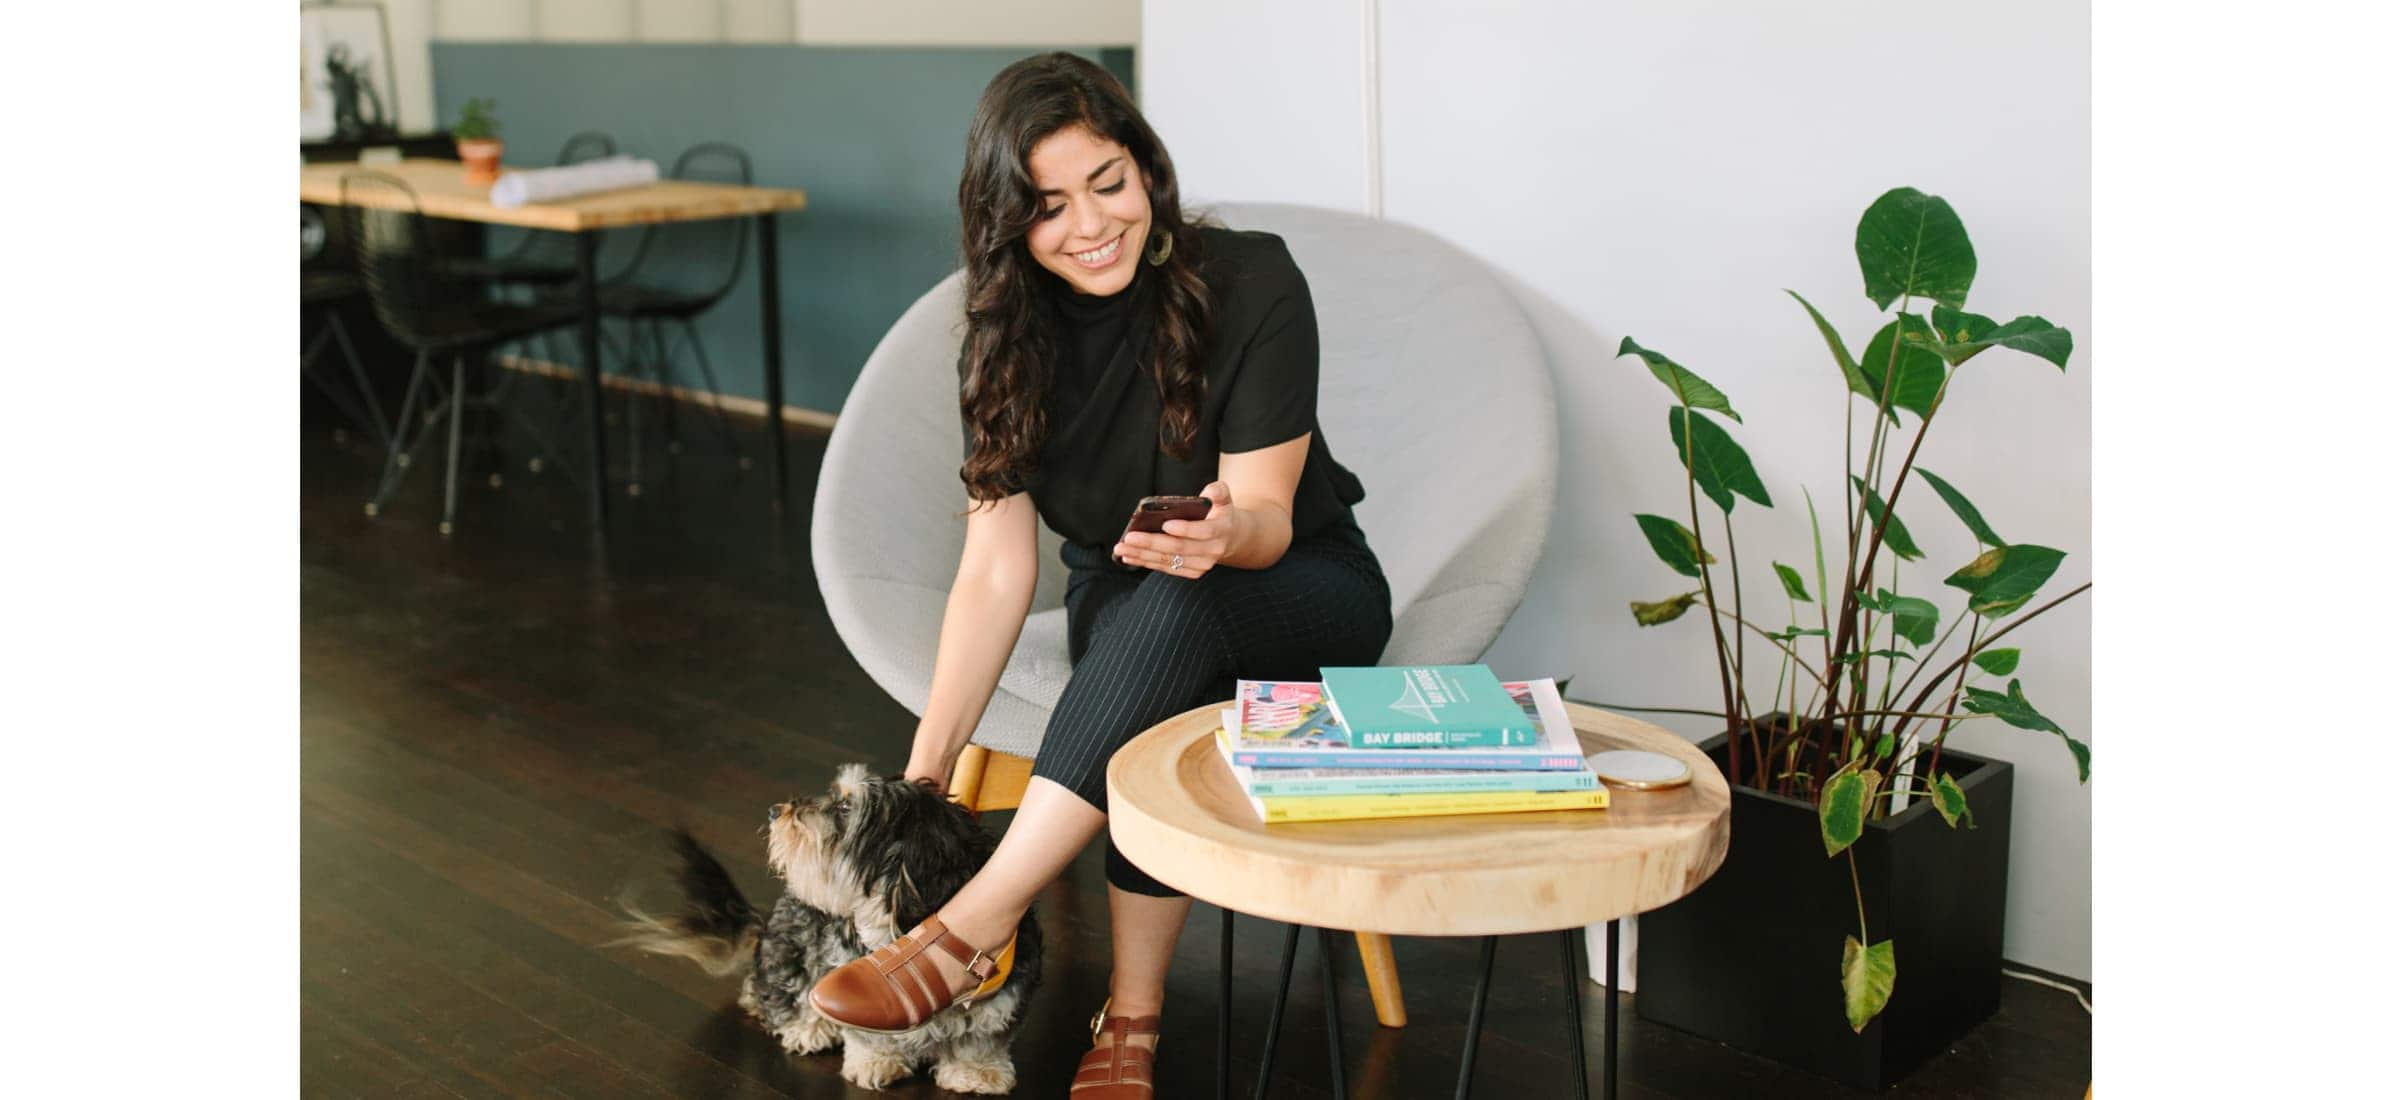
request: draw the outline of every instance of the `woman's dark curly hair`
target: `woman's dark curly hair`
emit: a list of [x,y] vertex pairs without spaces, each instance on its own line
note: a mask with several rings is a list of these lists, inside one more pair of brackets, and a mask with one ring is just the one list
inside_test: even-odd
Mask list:
[[1046,137],[1076,125],[1128,149],[1145,181],[1151,208],[1150,243],[1167,233],[1174,244],[1165,262],[1148,276],[1157,278],[1151,344],[1145,363],[1162,399],[1157,443],[1174,459],[1188,457],[1206,390],[1201,358],[1215,303],[1200,275],[1204,251],[1193,222],[1184,218],[1171,158],[1118,79],[1094,63],[1070,53],[1056,52],[1020,60],[1000,72],[983,91],[969,129],[958,197],[961,210],[966,322],[959,398],[969,444],[960,475],[973,501],[993,501],[1019,489],[1023,476],[1034,469],[1048,429],[1043,410],[1057,345],[1051,314],[1038,299],[1042,271],[1024,241],[1045,205],[1027,165],[1032,151]]

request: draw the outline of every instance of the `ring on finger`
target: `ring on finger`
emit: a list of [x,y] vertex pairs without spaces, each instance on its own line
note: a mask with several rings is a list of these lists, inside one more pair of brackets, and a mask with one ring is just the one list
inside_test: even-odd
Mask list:
[[1183,568],[1184,564],[1184,556],[1175,554],[1170,557],[1168,568],[1172,571],[1177,571]]

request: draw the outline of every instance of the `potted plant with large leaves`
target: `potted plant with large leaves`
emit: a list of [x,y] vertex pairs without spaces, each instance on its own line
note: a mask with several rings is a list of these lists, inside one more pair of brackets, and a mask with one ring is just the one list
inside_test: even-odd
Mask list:
[[[1965,311],[1976,260],[1961,220],[1945,200],[1904,187],[1880,196],[1861,217],[1854,244],[1868,299],[1892,314],[1857,357],[1819,310],[1789,290],[1821,337],[1847,391],[1839,584],[1809,489],[1803,489],[1811,536],[1809,570],[1771,561],[1790,621],[1773,630],[1747,609],[1733,516],[1739,503],[1775,506],[1759,472],[1727,427],[1744,421],[1724,392],[1664,354],[1625,338],[1618,354],[1639,358],[1674,400],[1668,411],[1670,442],[1686,473],[1684,521],[1654,513],[1634,517],[1661,562],[1693,583],[1688,591],[1630,608],[1640,626],[1686,619],[1708,628],[1726,729],[1703,744],[1721,764],[1733,791],[1730,852],[1719,874],[1684,900],[1640,919],[1639,1015],[1869,1088],[1886,1086],[1998,1008],[2012,777],[2010,765],[1945,748],[1955,726],[1987,719],[2060,737],[2087,782],[2090,749],[2034,709],[2015,675],[2022,654],[2008,636],[2090,585],[2037,600],[2065,555],[2052,547],[2005,540],[1952,482],[1917,465],[1925,440],[1961,377],[2005,369],[1977,366],[1980,354],[2002,348],[2066,367],[2071,334],[2034,315],[2000,323]],[[1923,591],[1906,588],[1900,567],[1925,557],[1897,514],[1923,482],[1973,536],[1979,551]],[[1776,664],[1767,696],[1747,673],[1748,656]],[[1948,617],[1929,593],[1956,594],[1964,604]]]

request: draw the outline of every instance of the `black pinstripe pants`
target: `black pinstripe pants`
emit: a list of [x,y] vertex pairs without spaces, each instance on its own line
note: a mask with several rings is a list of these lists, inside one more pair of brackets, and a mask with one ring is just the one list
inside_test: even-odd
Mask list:
[[[1279,561],[1260,571],[1218,566],[1199,579],[1186,579],[1148,570],[1122,571],[1104,551],[1065,544],[1062,559],[1070,567],[1066,603],[1073,674],[1050,719],[1032,771],[1068,789],[1101,811],[1106,808],[1105,768],[1114,753],[1131,738],[1163,719],[1202,704],[1230,698],[1236,679],[1317,680],[1322,666],[1375,664],[1391,631],[1390,594],[1378,562],[1357,529],[1349,527],[1294,540]],[[1107,880],[1124,890],[1158,897],[1178,894],[1131,865],[1108,840]]]

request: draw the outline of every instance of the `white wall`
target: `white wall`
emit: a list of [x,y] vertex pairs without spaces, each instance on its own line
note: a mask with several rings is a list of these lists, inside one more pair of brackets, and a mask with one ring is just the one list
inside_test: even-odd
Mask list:
[[[1738,431],[1780,507],[1737,510],[1749,606],[1782,607],[1768,562],[1810,560],[1800,487],[1808,485],[1831,532],[1841,520],[1842,387],[1816,333],[1782,288],[1800,289],[1856,344],[1882,323],[1862,296],[1850,246],[1859,212],[1883,190],[1906,184],[1950,199],[1968,226],[1980,263],[1970,309],[2000,318],[2035,312],[2074,332],[2078,348],[2065,375],[2042,361],[1997,351],[1967,365],[1919,460],[1966,492],[2005,538],[2069,551],[2050,594],[2090,579],[2089,25],[2081,3],[2020,0],[1989,20],[1980,9],[1868,0],[1795,5],[1644,0],[1507,0],[1458,9],[1428,0],[1378,0],[1384,216],[1430,229],[1488,261],[1521,294],[1554,362],[1564,440],[1559,515],[1526,601],[1487,659],[1508,674],[1577,675],[1573,696],[1631,704],[1718,707],[1706,633],[1688,620],[1651,631],[1634,627],[1625,605],[1681,590],[1642,542],[1629,514],[1684,510],[1664,420],[1668,399],[1638,364],[1611,356],[1624,334],[1666,352],[1727,390],[1748,423]],[[1149,0],[1140,50],[1143,102],[1196,198],[1291,200],[1364,211],[1363,1],[1294,10],[1250,0],[1195,6]],[[2089,797],[2056,739],[1979,721],[1953,736],[1953,745],[2010,759],[2018,768],[2006,957],[2073,976],[2091,978]],[[2026,652],[2019,676],[2043,713],[2090,743],[2090,594],[2011,634]],[[1907,590],[1959,610],[1937,581],[1974,552],[1967,532],[1922,485],[1898,509],[1929,558],[1903,573]],[[1710,733],[1715,722],[1671,718],[1662,723],[1687,734]],[[1760,693],[1775,667],[1754,659]]]

